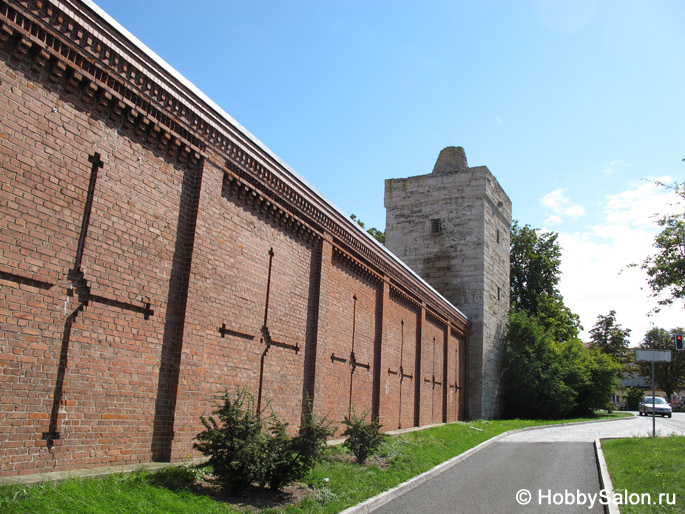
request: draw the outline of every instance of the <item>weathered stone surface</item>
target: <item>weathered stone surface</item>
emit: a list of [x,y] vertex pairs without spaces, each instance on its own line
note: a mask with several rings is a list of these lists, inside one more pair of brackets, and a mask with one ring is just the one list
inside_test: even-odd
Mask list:
[[463,170],[468,169],[468,165],[465,153],[463,147],[445,147],[440,153],[433,170],[433,174],[442,174],[455,173]]
[[[506,323],[509,303],[509,248],[511,217],[511,201],[487,167],[469,167],[462,147],[449,147],[441,151],[432,174],[387,180],[385,185],[386,227],[386,246],[470,318],[472,327],[469,343],[469,417],[497,417],[500,411],[499,392],[499,378],[503,353],[503,334]],[[433,220],[440,219],[441,232],[432,232]]]

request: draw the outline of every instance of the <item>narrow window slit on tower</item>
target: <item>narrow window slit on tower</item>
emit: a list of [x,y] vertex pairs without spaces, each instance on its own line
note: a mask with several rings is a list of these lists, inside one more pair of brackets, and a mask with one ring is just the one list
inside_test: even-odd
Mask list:
[[441,233],[442,231],[442,223],[441,218],[434,218],[436,219],[431,219],[431,233]]

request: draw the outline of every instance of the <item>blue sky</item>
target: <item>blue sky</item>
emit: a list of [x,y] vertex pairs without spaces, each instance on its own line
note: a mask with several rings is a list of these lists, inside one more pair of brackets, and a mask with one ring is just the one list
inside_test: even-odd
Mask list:
[[416,1],[332,0],[196,0],[191,3],[172,0],[96,0],[97,4],[237,120],[344,212],[357,215],[368,226],[385,227],[384,179],[429,173],[440,150],[447,145],[464,146],[470,166],[487,165],[513,201],[513,214],[519,223],[558,232],[564,250],[561,289],[570,308],[579,314],[587,331],[599,315],[616,309],[620,323],[633,330],[632,344],[638,343],[651,323],[668,328],[685,324],[682,306],[648,319],[653,302],[644,289],[644,272],[626,269],[626,264],[643,260],[657,231],[650,216],[672,209],[664,191],[643,180],[648,177],[682,181],[685,177],[685,29],[685,3],[679,0],[652,2],[625,0]]

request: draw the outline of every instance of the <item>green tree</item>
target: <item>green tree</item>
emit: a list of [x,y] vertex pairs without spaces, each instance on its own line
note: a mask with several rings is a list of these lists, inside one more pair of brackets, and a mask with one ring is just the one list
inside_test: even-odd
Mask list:
[[579,333],[582,329],[579,316],[572,312],[564,303],[560,294],[549,297],[541,297],[538,304],[539,305],[538,318],[541,324],[546,328],[551,331],[556,341],[571,341],[577,339]]
[[[676,351],[674,344],[674,335],[684,333],[682,328],[675,328],[670,331],[660,328],[652,328],[645,336],[639,347],[643,349],[663,349],[672,350],[672,361],[669,363],[655,363],[654,374],[655,380],[655,384],[667,394],[669,403],[672,398],[672,394],[685,385],[685,353],[682,351]],[[651,378],[651,362],[638,362],[639,371],[642,376]]]
[[524,311],[511,311],[506,338],[506,348],[505,363],[502,384],[504,392],[505,416],[525,418],[558,418],[563,417],[574,409],[577,396],[576,392],[564,382],[563,364],[559,358],[559,352],[551,333],[540,324],[537,318]]
[[513,308],[518,311],[525,311],[536,316],[539,312],[541,299],[559,296],[557,288],[560,276],[561,252],[558,242],[558,233],[540,233],[528,225],[519,228],[518,221],[514,220],[511,230],[510,265],[511,269],[510,275],[511,291],[510,297]]
[[577,393],[576,402],[571,414],[575,416],[585,416],[590,415],[596,410],[608,408],[617,385],[617,375],[621,367],[614,359],[596,349],[586,349],[578,338],[560,344],[560,359],[564,366],[564,382]]
[[577,337],[561,342],[555,341],[553,331],[544,327],[537,318],[525,312],[511,312],[507,334],[507,349],[503,379],[505,395],[505,415],[512,417],[535,418],[555,418],[592,415],[595,410],[607,408],[617,384],[616,378],[620,367],[610,356],[603,354],[598,350],[585,348]]
[[636,387],[628,387],[626,394],[626,410],[635,411],[639,410],[639,403],[642,399],[644,395],[643,389]]
[[[652,296],[658,299],[658,306],[653,311],[658,312],[661,306],[672,305],[675,301],[685,301],[685,206],[680,205],[680,213],[665,215],[657,220],[658,225],[663,228],[655,238],[654,245],[657,250],[656,254],[645,259],[641,267],[647,272],[649,285],[652,291]],[[685,202],[685,181],[672,185],[656,182],[661,186],[674,191],[679,202]]]
[[367,232],[383,245],[385,245],[385,231],[381,231],[373,227],[369,229],[368,228]]
[[579,318],[564,303],[558,288],[560,274],[561,254],[557,233],[540,233],[528,226],[521,227],[514,221],[511,236],[511,310],[505,339],[506,351],[503,372],[503,384],[505,400],[505,414],[509,416],[555,418],[573,415],[588,415],[599,409],[607,408],[614,390],[619,367],[610,356],[585,348],[578,338],[580,327]]
[[590,336],[593,346],[602,352],[611,356],[622,364],[627,364],[629,360],[628,349],[629,343],[630,329],[624,328],[616,322],[616,312],[612,309],[607,316],[599,315],[594,326],[590,331]]
[[557,287],[560,279],[561,251],[556,233],[541,233],[527,225],[521,228],[515,220],[511,230],[510,266],[511,304],[513,310],[526,312],[537,317],[544,327],[553,331],[556,341],[566,341],[575,338],[582,329],[579,317],[568,309],[563,302],[563,298]]
[[[385,245],[385,232],[372,227],[372,228],[367,229],[367,232],[379,242],[383,245]],[[365,224],[361,220],[360,221],[354,213],[349,217],[354,221],[356,221],[361,228],[365,229]]]

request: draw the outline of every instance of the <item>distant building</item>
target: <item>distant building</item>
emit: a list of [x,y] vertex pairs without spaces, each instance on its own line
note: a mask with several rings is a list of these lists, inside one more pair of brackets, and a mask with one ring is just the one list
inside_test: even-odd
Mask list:
[[[643,390],[643,395],[652,396],[652,388],[651,377],[645,377],[636,373],[632,373],[619,379],[619,386],[614,394],[613,401],[616,409],[621,410],[629,409],[627,398],[628,388],[638,388]],[[675,412],[685,410],[685,388],[682,388],[678,391],[674,392],[670,402]],[[667,400],[667,394],[656,385],[654,394]]]

